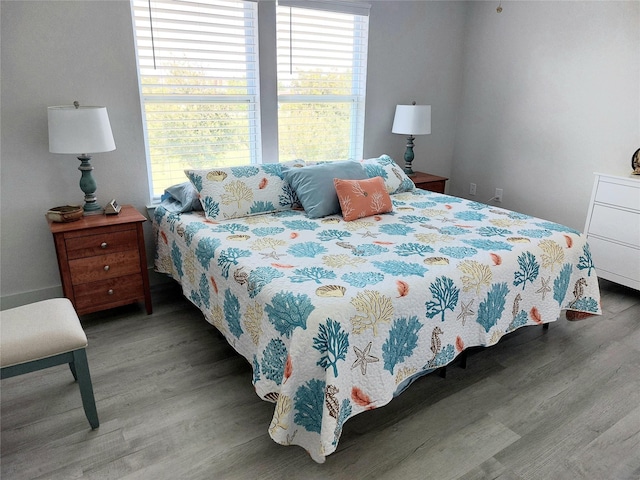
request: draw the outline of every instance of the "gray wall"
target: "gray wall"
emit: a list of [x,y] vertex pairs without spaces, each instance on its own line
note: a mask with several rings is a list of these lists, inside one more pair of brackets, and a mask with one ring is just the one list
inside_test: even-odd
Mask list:
[[128,1],[2,1],[0,5],[1,27],[1,123],[2,127],[1,164],[0,247],[2,308],[28,300],[62,294],[54,246],[44,215],[47,209],[59,205],[83,203],[83,195],[79,188],[79,161],[72,155],[57,155],[48,153],[47,106],[70,104],[76,99],[82,104],[107,105],[116,146],[116,151],[93,155],[94,177],[98,183],[97,199],[102,205],[114,197],[122,203],[132,204],[142,210],[150,200],[141,119],[130,9]]
[[[0,5],[1,89],[1,112],[0,294],[3,308],[62,294],[53,243],[44,215],[49,207],[83,202],[75,156],[49,154],[46,107],[74,102],[107,106],[117,147],[116,151],[93,155],[94,176],[98,184],[98,201],[103,204],[114,196],[121,204],[130,203],[144,213],[150,199],[138,91],[129,0],[67,1],[2,1]],[[415,167],[448,176],[451,168],[457,104],[462,83],[462,47],[466,5],[462,2],[405,2],[393,1],[372,1],[371,17],[365,149],[367,157],[387,153],[401,160],[404,152],[405,138],[390,133],[395,104],[415,101],[433,105],[433,134],[417,139]],[[146,227],[149,261],[154,258],[148,221]]]
[[[503,13],[497,14],[495,2],[469,2],[465,30],[462,102],[457,125],[450,193],[485,202],[493,196],[496,187],[504,189],[503,207],[562,223],[582,231],[594,180],[593,171],[629,175],[632,153],[640,146],[640,2],[559,2],[503,2]],[[468,195],[470,182],[477,183],[477,196]]]
[[467,6],[465,2],[399,1],[378,2],[374,1],[371,8],[364,154],[367,159],[387,152],[402,165],[407,136],[390,134],[396,104],[409,104],[413,101],[432,106],[432,134],[415,138],[413,169],[449,177],[452,167],[457,114],[459,107],[462,84],[463,46],[465,13]]

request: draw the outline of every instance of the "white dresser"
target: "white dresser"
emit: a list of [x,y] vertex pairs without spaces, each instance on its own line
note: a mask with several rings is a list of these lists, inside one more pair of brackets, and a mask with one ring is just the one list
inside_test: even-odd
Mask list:
[[595,180],[585,226],[585,230],[598,276],[602,278],[639,290],[640,290],[640,179],[632,175],[620,176],[597,173]]

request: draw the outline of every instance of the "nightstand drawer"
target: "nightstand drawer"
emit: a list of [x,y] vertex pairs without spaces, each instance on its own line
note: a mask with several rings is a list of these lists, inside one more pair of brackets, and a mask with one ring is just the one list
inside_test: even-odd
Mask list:
[[422,172],[415,172],[410,178],[417,188],[420,189],[430,191],[437,193],[445,193],[446,182],[448,178],[430,174]]
[[416,184],[416,187],[425,190],[430,191],[436,193],[445,193],[445,187],[446,181],[442,180],[443,181],[430,182],[426,183]]
[[96,306],[102,306],[110,304],[124,304],[135,301],[139,298],[144,295],[143,284],[141,274],[136,274],[123,277],[109,279],[104,281],[88,283],[80,285],[74,287],[75,300],[77,309],[81,312],[85,309],[95,309]]
[[137,234],[135,226],[125,228],[121,231],[82,236],[73,238],[68,238],[65,240],[68,259],[74,259],[81,258],[134,249],[137,249]]
[[82,258],[69,261],[69,267],[71,274],[73,286],[85,283],[98,281],[121,276],[128,275],[140,272],[140,259],[138,250],[131,250],[127,251],[98,256]]

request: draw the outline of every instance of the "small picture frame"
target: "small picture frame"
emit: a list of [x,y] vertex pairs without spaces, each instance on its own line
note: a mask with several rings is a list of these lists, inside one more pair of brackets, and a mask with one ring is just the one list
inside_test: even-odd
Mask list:
[[110,215],[116,215],[120,212],[121,208],[121,207],[114,198],[105,206],[105,214]]

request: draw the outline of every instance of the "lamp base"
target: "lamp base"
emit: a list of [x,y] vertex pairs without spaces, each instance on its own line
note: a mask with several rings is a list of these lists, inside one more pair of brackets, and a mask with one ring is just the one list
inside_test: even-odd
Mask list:
[[99,206],[98,205],[98,209],[92,210],[88,210],[84,209],[86,206],[86,204],[84,208],[83,206],[84,213],[83,214],[84,216],[99,215],[104,214],[104,209]]
[[98,186],[92,176],[93,167],[90,163],[91,156],[84,154],[78,157],[78,160],[80,160],[81,164],[78,168],[82,174],[80,181],[80,187],[84,194],[85,203],[83,207],[84,215],[95,215],[104,213],[104,209],[97,203],[95,192]]
[[413,149],[414,145],[414,138],[411,134],[407,140],[406,150],[404,156],[405,165],[404,168],[404,172],[407,176],[411,176],[416,173],[412,170],[412,162],[414,158],[414,153]]

